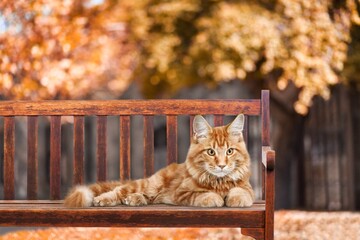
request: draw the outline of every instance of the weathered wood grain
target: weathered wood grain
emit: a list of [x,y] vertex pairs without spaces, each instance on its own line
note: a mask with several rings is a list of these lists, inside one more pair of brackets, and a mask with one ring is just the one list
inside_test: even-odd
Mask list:
[[130,120],[130,116],[126,115],[125,115],[120,116],[120,178],[121,180],[125,180],[130,179],[131,167],[131,138],[130,127],[131,123]]
[[178,147],[177,140],[178,135],[177,132],[177,116],[171,115],[167,115],[166,120],[166,128],[167,152],[167,164],[176,163],[177,161],[178,154],[178,150],[177,145]]
[[48,204],[44,203],[38,204],[0,204],[0,226],[73,226],[96,227],[163,227],[245,227],[263,228],[265,215],[264,209],[264,205],[259,205],[249,208],[229,208],[225,207],[217,208],[208,208],[188,207],[159,205],[151,205],[143,207],[129,207],[123,206],[100,208],[95,207],[82,209],[74,208],[66,208],[61,204]]
[[15,195],[15,187],[14,170],[15,148],[15,118],[13,117],[5,117],[4,120],[4,199],[14,199]]
[[244,117],[244,121],[243,136],[244,140],[246,144],[248,144],[249,128],[249,121],[250,117],[249,119],[248,115],[245,115]]
[[[262,90],[261,93],[261,115],[262,135],[261,134],[262,142],[262,146],[265,147],[270,146],[270,108],[269,110],[270,98],[269,91],[267,90]],[[262,198],[264,199],[266,193],[265,192],[266,178],[265,174],[266,170],[264,166],[260,168],[262,168],[262,183],[263,181],[262,188]]]
[[[6,206],[12,206],[14,205],[18,207],[22,207],[18,205],[21,205],[27,208],[30,204],[31,205],[37,206],[39,208],[44,207],[48,207],[57,203],[58,207],[66,208],[65,207],[61,205],[63,204],[63,200],[0,200],[0,209],[2,208],[6,208]],[[250,210],[264,210],[265,212],[265,201],[263,200],[255,200],[254,204],[251,208]],[[145,207],[155,207],[164,206],[169,207],[172,205],[149,205]]]
[[107,116],[97,116],[97,153],[96,151],[97,157],[97,181],[106,181],[106,175],[107,155],[107,140],[106,136],[107,126]]
[[244,235],[252,237],[257,240],[261,240],[265,239],[264,236],[265,238],[265,233],[263,232],[265,232],[263,228],[241,228],[241,233]]
[[270,107],[269,109],[270,100],[269,91],[267,90],[262,90],[261,93],[261,113],[262,133],[262,146],[270,146]]
[[265,188],[265,200],[266,204],[265,209],[265,239],[270,240],[274,239],[274,214],[275,192],[275,151],[270,150],[266,154],[267,163],[267,167],[265,173],[266,177]]
[[74,116],[74,168],[73,181],[73,185],[78,185],[83,183],[84,179],[84,116]]
[[153,123],[154,117],[152,116],[144,116],[144,177],[148,177],[152,175],[154,172],[154,127]]
[[192,141],[194,132],[193,131],[193,122],[195,115],[190,115],[189,126],[190,131],[189,134],[190,140],[190,144]]
[[224,118],[223,114],[217,114],[215,115],[214,116],[214,125],[215,127],[220,126],[222,126],[224,123]]
[[55,200],[61,199],[60,198],[60,194],[61,178],[60,171],[61,149],[61,116],[52,116],[50,122],[50,199]]
[[2,116],[45,115],[55,115],[59,116],[68,115],[119,115],[120,112],[123,115],[157,115],[204,114],[224,114],[233,115],[241,113],[252,115],[260,115],[260,101],[257,99],[243,100],[237,99],[227,100],[185,100],[164,99],[160,100],[93,100],[89,101],[83,100],[28,101],[0,101],[0,111]]
[[[241,113],[246,114],[244,137],[247,138],[248,115],[261,115],[262,125],[262,146],[270,146],[270,131],[269,92],[263,91],[261,100],[256,99],[248,100],[127,100],[105,101],[50,101],[30,102],[4,101],[0,102],[0,115],[5,116],[5,157],[4,167],[6,171],[4,180],[5,186],[5,199],[14,199],[14,127],[14,115],[35,116],[28,118],[29,171],[28,176],[33,179],[37,166],[36,154],[37,136],[37,117],[42,115],[51,116],[50,125],[50,197],[51,201],[47,200],[28,201],[22,200],[0,200],[0,225],[5,226],[102,226],[153,227],[241,227],[244,234],[260,239],[273,239],[274,195],[275,152],[270,150],[266,152],[264,168],[264,189],[266,201],[256,202],[251,208],[203,208],[159,205],[152,205],[141,207],[127,207],[123,206],[104,208],[69,209],[64,207],[60,198],[61,120],[61,116],[74,116],[74,183],[83,183],[84,147],[84,116],[97,115],[97,176],[99,181],[106,180],[106,146],[107,116],[120,114],[120,176],[123,180],[130,179],[131,160],[130,155],[130,121],[132,115],[144,115],[144,176],[148,177],[154,173],[154,115],[166,115],[167,124],[167,163],[177,162],[177,115],[190,115],[190,139],[193,133],[192,124],[195,114],[214,115],[214,126],[223,125],[223,115],[237,115]],[[28,198],[36,198],[36,192],[29,192]],[[37,185],[37,180],[30,181],[31,186]]]
[[261,167],[261,168],[262,186],[262,199],[264,199],[265,201],[266,187],[266,168],[263,164]]
[[36,116],[31,116],[27,117],[28,134],[27,139],[27,172],[27,199],[32,200],[37,199],[38,176],[38,150],[37,152],[38,144],[38,117]]

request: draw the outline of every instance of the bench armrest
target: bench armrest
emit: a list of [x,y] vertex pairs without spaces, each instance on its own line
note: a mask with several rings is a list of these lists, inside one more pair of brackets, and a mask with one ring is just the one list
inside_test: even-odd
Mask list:
[[275,151],[270,148],[272,147],[268,146],[263,146],[262,149],[262,162],[264,166],[266,169],[271,171],[275,169]]

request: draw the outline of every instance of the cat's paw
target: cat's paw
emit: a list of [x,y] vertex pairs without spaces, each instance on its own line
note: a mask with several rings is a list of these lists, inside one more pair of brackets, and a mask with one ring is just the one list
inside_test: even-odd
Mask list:
[[112,192],[107,192],[100,195],[96,197],[94,197],[93,204],[95,206],[114,206],[118,205],[116,193],[111,191]]
[[225,202],[227,207],[251,207],[254,201],[253,196],[246,190],[238,187],[230,190],[228,195],[226,198],[226,202]]
[[194,204],[195,206],[206,207],[221,207],[224,205],[224,201],[222,197],[219,195],[213,192],[207,192],[209,193],[204,193],[196,197]]
[[147,201],[144,195],[140,193],[132,193],[134,194],[130,194],[124,199],[123,203],[126,205],[132,206],[136,206],[147,205]]

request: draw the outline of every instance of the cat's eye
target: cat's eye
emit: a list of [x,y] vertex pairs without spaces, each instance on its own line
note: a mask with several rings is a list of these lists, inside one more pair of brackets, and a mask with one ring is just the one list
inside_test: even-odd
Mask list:
[[214,156],[215,154],[215,150],[210,148],[211,149],[207,149],[207,154],[211,156]]
[[229,148],[228,150],[227,148],[226,154],[229,155],[233,154],[234,150],[233,148]]

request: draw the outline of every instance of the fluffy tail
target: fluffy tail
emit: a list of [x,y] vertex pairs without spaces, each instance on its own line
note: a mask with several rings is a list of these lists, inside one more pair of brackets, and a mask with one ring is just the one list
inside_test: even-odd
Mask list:
[[89,207],[93,205],[94,193],[89,186],[76,186],[71,190],[67,196],[64,201],[64,205],[67,207]]
[[87,186],[79,185],[81,186],[76,186],[69,192],[64,201],[64,205],[67,207],[76,208],[89,207],[93,206],[93,201],[94,197],[98,196],[103,193],[113,190],[116,186],[118,186],[123,183],[119,182],[100,182]]

